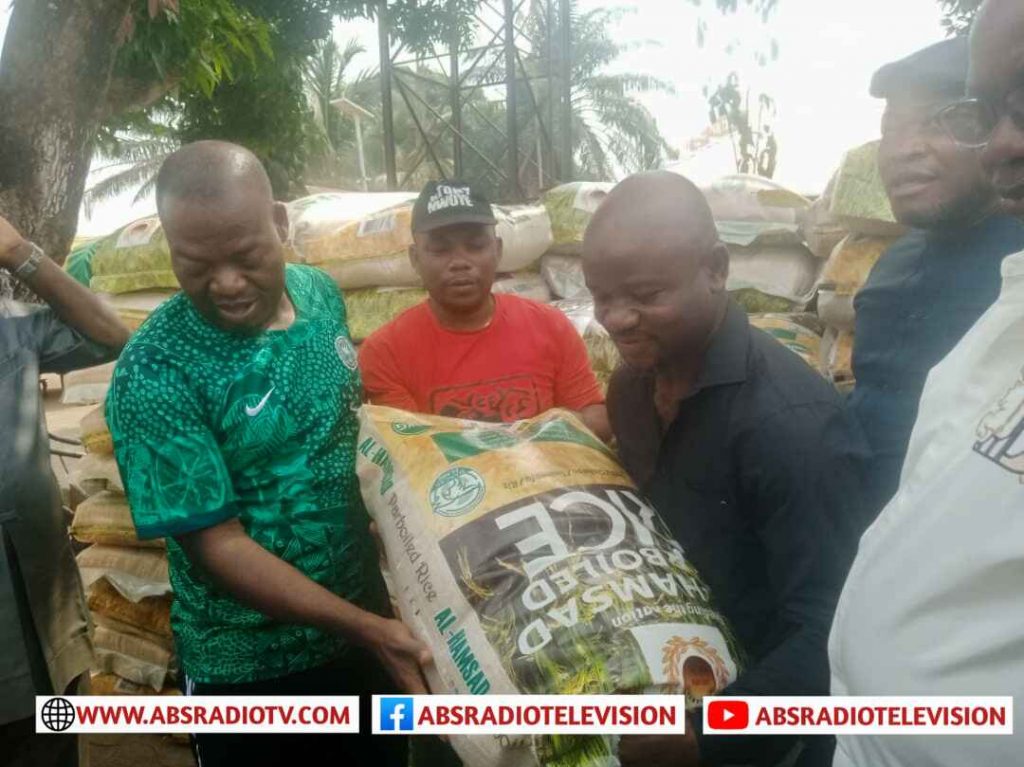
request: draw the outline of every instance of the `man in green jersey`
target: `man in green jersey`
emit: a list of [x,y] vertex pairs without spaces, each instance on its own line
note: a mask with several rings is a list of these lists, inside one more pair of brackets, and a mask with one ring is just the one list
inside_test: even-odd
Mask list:
[[[158,308],[128,343],[116,369],[106,408],[116,455],[140,539],[166,536],[174,599],[172,619],[187,694],[364,694],[392,691],[426,692],[419,669],[430,655],[401,622],[384,617],[387,602],[354,469],[361,385],[340,292],[325,274],[308,267],[285,264],[282,241],[287,228],[286,209],[272,199],[269,180],[258,160],[244,148],[220,142],[196,142],[168,157],[156,180],[158,209],[182,291]],[[279,765],[295,758],[303,744],[297,736],[198,735],[192,738],[200,765]],[[404,742],[395,738],[366,739],[367,764],[401,764]]]

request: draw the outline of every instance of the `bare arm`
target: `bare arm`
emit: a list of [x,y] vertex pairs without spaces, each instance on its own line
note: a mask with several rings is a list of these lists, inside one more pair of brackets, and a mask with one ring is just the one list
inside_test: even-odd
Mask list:
[[602,403],[588,406],[582,409],[579,413],[580,418],[589,429],[605,443],[610,443],[612,439],[613,434],[606,406]]
[[369,649],[375,654],[402,689],[413,694],[428,692],[419,667],[430,662],[430,651],[399,621],[381,617],[360,608],[334,594],[264,548],[249,537],[237,518],[177,538],[188,557],[217,586],[239,601],[282,623],[308,625],[344,638],[353,644]]
[[[36,272],[24,279],[25,284],[47,303],[64,323],[96,343],[118,351],[125,345],[130,334],[128,328],[123,324],[114,311],[86,288],[67,275],[57,264],[47,258],[42,260]],[[0,266],[13,272],[27,259],[31,252],[29,245],[6,220],[0,217]]]

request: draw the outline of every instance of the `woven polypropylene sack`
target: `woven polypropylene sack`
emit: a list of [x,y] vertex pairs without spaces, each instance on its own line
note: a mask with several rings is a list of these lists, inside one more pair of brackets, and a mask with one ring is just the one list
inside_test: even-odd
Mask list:
[[162,538],[140,540],[137,536],[128,501],[124,494],[108,491],[102,491],[89,497],[80,503],[75,511],[71,527],[71,533],[74,538],[82,542],[146,548],[163,548],[165,544]]
[[171,596],[147,597],[138,602],[131,602],[123,596],[105,579],[99,579],[89,587],[87,599],[90,611],[125,623],[148,633],[168,639],[172,636],[170,618]]
[[[414,414],[368,405],[361,409],[357,469],[364,500],[380,531],[387,559],[386,580],[403,619],[432,650],[435,664],[426,670],[434,693],[533,694],[686,692],[689,704],[724,688],[736,677],[738,652],[729,627],[712,606],[710,594],[659,517],[644,501],[610,451],[570,412],[557,410],[516,424],[490,424]],[[606,737],[512,738],[452,737],[453,746],[468,767],[557,764],[566,767],[592,767],[617,764],[614,743]]]
[[101,544],[94,544],[83,550],[76,557],[84,587],[88,587],[101,578],[105,578],[117,591],[129,601],[138,602],[148,597],[162,596],[171,593],[166,552],[160,550],[112,546]]
[[113,451],[112,437],[105,418],[105,404],[100,404],[83,417],[80,423],[80,437],[84,448],[87,452],[102,455],[111,455]]

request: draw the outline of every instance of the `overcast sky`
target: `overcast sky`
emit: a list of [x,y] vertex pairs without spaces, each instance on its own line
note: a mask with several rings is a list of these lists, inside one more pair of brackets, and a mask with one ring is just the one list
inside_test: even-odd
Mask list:
[[[766,92],[777,102],[776,130],[780,146],[777,180],[803,192],[820,192],[846,149],[877,137],[882,105],[867,94],[870,76],[879,66],[942,38],[938,0],[779,0],[779,8],[766,26],[753,13],[724,18],[712,11],[703,11],[711,27],[703,49],[696,45],[698,11],[682,0],[635,0],[635,10],[620,21],[613,33],[622,43],[649,41],[653,44],[625,54],[616,69],[653,74],[674,84],[674,95],[658,94],[643,97],[671,145],[679,147],[707,127],[707,108],[702,92],[705,85],[718,83],[734,69],[753,93]],[[100,207],[91,220],[81,220],[80,233],[103,233],[147,212],[151,204],[132,207],[123,199]],[[356,36],[369,51],[354,63],[355,70],[377,66],[376,28],[369,21],[339,24],[335,30],[339,43]],[[731,152],[724,148],[685,161],[699,181],[731,171]],[[754,52],[766,49],[772,37],[778,42],[779,58],[765,67],[756,66]],[[0,0],[0,39],[4,36],[10,0]],[[582,10],[610,5],[600,0],[578,0]]]

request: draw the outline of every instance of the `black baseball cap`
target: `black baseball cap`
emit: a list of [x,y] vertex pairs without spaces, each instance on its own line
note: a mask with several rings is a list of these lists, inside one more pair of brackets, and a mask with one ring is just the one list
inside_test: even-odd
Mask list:
[[960,37],[948,40],[932,45],[898,61],[887,64],[876,72],[871,83],[870,92],[873,97],[887,99],[897,96],[920,93],[943,97],[960,98],[965,94],[969,62],[969,44],[967,38]]
[[450,225],[469,223],[489,225],[497,224],[491,205],[484,195],[467,183],[459,180],[430,181],[424,187],[414,205],[412,215],[412,231],[417,234]]

